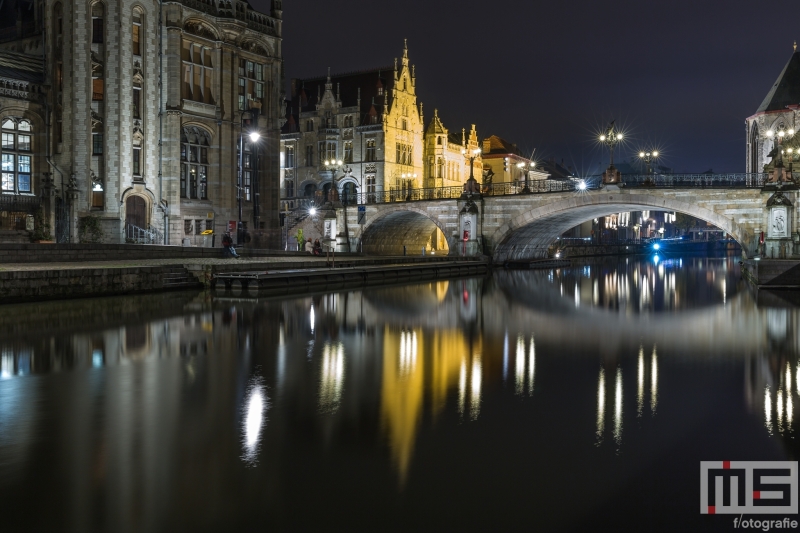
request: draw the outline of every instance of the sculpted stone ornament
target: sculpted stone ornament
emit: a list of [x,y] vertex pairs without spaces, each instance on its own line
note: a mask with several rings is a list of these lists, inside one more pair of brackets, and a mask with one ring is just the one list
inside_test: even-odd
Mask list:
[[784,167],[783,152],[783,146],[779,141],[769,153],[768,156],[772,158],[771,163],[766,167],[773,166],[772,170],[768,170],[769,176],[765,184],[776,184],[781,185],[785,183],[793,183],[792,173]]
[[185,31],[194,35],[212,40],[216,40],[217,38],[214,32],[209,28],[205,25],[196,21],[186,22],[184,29]]

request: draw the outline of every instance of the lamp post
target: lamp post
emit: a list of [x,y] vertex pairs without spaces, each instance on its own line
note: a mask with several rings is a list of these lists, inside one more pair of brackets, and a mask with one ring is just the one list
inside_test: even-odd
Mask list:
[[[770,155],[774,155],[772,161],[775,166],[773,178],[769,181],[780,183],[785,182],[794,182],[793,175],[793,162],[800,154],[800,147],[794,142],[796,131],[792,129],[785,130],[781,129],[776,132],[770,130],[766,133],[768,138],[777,137],[777,143]],[[784,169],[783,161],[784,157],[788,158],[789,166],[788,173],[788,177],[784,174],[783,167]]]
[[623,138],[623,134],[616,129],[615,125],[615,121],[612,121],[606,131],[599,136],[598,140],[602,143],[606,144],[609,148],[610,154],[610,164],[607,170],[603,174],[603,184],[615,184],[621,181],[620,173],[615,168],[613,164],[613,158],[614,148]]
[[334,233],[331,237],[335,240],[341,239],[346,252],[350,252],[350,246],[349,231],[347,227],[347,212],[348,198],[346,193],[343,202],[339,202],[338,188],[336,182],[336,171],[341,170],[346,176],[353,172],[351,168],[341,160],[325,160],[323,163],[326,169],[332,172],[331,187],[328,197],[327,207],[328,213],[324,218],[329,219],[332,215],[335,229],[335,209],[341,205],[345,211],[343,213],[344,227],[343,233]]
[[[406,180],[416,180],[417,176],[416,173],[409,172],[407,173],[405,172],[400,175],[403,180],[403,185],[407,185]],[[411,191],[413,186],[409,186],[405,188],[406,192],[406,201],[410,201],[412,199],[412,195]]]
[[640,158],[646,165],[646,172],[648,175],[652,173],[651,163],[657,159],[659,155],[659,151],[642,151],[638,153]]
[[462,149],[462,154],[469,160],[470,166],[470,175],[464,187],[464,195],[471,197],[473,193],[480,195],[480,186],[474,178],[474,161],[481,153],[481,148],[476,148],[469,152],[465,149]]
[[[239,160],[237,186],[238,221],[237,226],[237,245],[243,244],[244,237],[243,224],[242,220],[243,216],[242,191],[243,191],[243,175],[244,171],[243,167],[244,155],[244,113],[251,113],[251,120],[257,119],[257,110],[245,109],[240,114]],[[250,140],[254,145],[260,138],[260,134],[255,129],[248,134]],[[256,192],[254,197],[255,201],[254,214],[254,222],[257,228],[258,206],[257,208],[258,198],[258,193]],[[254,186],[251,181],[251,188]]]
[[521,162],[516,165],[523,172],[524,178],[524,185],[521,191],[522,194],[526,194],[531,192],[529,185],[529,173],[531,170],[535,170],[535,162],[532,161],[527,164]]

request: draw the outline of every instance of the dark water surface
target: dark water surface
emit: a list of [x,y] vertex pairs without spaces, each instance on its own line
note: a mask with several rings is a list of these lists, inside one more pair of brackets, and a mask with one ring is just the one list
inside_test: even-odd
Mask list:
[[800,406],[800,315],[795,307],[759,307],[741,282],[737,258],[683,258],[613,260],[553,271],[497,271],[490,277],[276,299],[227,298],[191,292],[0,307],[0,531],[558,531],[667,531],[732,530],[733,515],[700,516],[699,461],[797,459],[795,402]]

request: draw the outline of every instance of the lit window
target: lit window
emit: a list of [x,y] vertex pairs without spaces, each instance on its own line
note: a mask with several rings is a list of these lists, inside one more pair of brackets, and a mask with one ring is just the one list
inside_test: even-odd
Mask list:
[[183,78],[183,97],[189,100],[214,105],[215,101],[212,89],[213,72],[214,66],[212,58],[214,52],[209,48],[184,40],[182,44]]
[[264,95],[264,69],[263,65],[244,59],[239,59],[239,73],[238,98],[239,110],[262,107]]
[[187,198],[208,199],[208,168],[209,164],[208,153],[210,142],[210,135],[204,130],[193,127],[188,127],[183,129],[182,137],[181,152],[182,167],[180,183],[180,197]]
[[32,193],[32,157],[25,154],[32,150],[32,126],[27,120],[16,120],[9,118],[2,121],[0,136],[3,142],[0,144],[1,160],[0,170],[1,174],[0,183],[0,190],[9,193]]

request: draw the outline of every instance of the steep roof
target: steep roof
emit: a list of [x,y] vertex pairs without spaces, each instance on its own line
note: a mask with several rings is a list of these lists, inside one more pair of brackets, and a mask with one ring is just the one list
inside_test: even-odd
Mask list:
[[800,52],[795,51],[785,66],[775,83],[758,109],[756,113],[774,111],[784,110],[787,105],[800,104]]
[[[359,92],[360,88],[360,115],[358,124],[366,124],[373,102],[378,109],[383,109],[388,103],[388,94],[393,80],[394,66],[336,75],[331,75],[330,80],[334,97],[339,93],[343,107],[354,107],[358,105]],[[314,111],[319,99],[324,95],[327,76],[322,77],[292,80],[292,106],[297,109],[297,96],[304,92],[306,100],[302,102],[302,111]],[[379,88],[384,89],[382,95],[377,94]]]
[[438,115],[438,109],[434,109],[434,115],[426,131],[427,134],[440,134],[445,133],[445,129],[441,120]]
[[[484,153],[509,153],[519,155],[519,151],[516,145],[512,144],[498,136],[493,135],[483,140]],[[487,142],[489,150],[486,150],[486,146]]]

